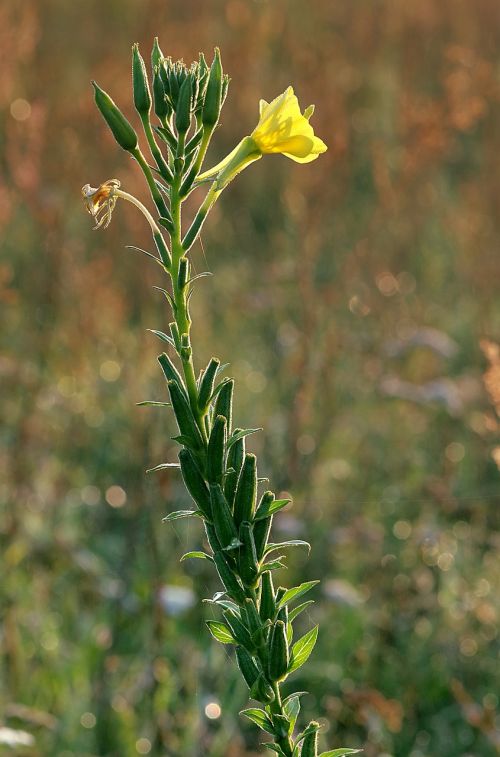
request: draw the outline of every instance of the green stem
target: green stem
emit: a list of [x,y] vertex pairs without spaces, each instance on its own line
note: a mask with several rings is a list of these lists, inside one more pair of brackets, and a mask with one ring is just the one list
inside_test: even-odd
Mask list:
[[181,213],[182,200],[179,195],[181,176],[177,171],[171,189],[171,209],[173,228],[171,235],[172,257],[171,277],[175,310],[174,316],[181,340],[184,338],[187,343],[181,353],[182,366],[192,412],[204,439],[207,440],[207,435],[202,413],[199,408],[198,401],[198,392],[190,342],[190,334],[191,322],[188,310],[188,287],[181,288],[178,281],[179,265],[185,251],[181,239],[181,230],[182,226]]
[[139,164],[144,174],[150,190],[151,194],[159,212],[162,217],[169,217],[170,213],[154,179],[152,172],[144,156],[138,147],[132,152],[132,154]]
[[154,136],[149,119],[148,115],[141,115],[144,131],[152,154],[155,160],[162,177],[170,184],[173,179],[173,175],[159,148]]

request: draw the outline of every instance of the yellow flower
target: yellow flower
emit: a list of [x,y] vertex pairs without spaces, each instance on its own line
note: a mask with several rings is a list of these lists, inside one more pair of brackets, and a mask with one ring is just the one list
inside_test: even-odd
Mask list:
[[260,121],[251,136],[262,154],[281,153],[299,163],[306,163],[315,160],[319,155],[327,150],[327,146],[320,138],[316,137],[309,121],[315,107],[310,105],[302,115],[298,100],[291,85],[286,91],[269,103],[264,100],[260,100]]
[[112,179],[101,184],[98,188],[94,188],[87,184],[82,188],[82,193],[88,211],[96,221],[95,229],[101,227],[105,228],[109,225],[117,199],[115,192],[120,186],[120,181],[116,179]]
[[263,154],[281,153],[299,163],[307,163],[316,159],[319,155],[327,150],[326,144],[315,135],[309,120],[314,111],[314,106],[309,106],[302,115],[292,86],[268,104],[265,100],[260,100],[260,119],[254,131],[240,142],[229,155],[211,169],[199,175],[198,180],[217,179],[217,188],[222,189],[244,168],[252,162],[261,158]]

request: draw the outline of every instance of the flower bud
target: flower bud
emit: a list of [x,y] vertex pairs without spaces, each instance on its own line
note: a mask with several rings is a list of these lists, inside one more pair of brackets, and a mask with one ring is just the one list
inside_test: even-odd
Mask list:
[[238,666],[247,685],[251,689],[259,676],[259,671],[252,657],[246,649],[241,646],[236,646],[236,655]]
[[277,621],[273,629],[270,642],[269,659],[268,663],[270,680],[275,681],[279,681],[286,675],[289,665],[289,655],[288,644],[285,625],[282,621]]
[[134,129],[124,115],[123,115],[109,95],[93,81],[94,93],[95,101],[97,106],[119,145],[125,150],[130,152],[136,149],[138,142],[137,134]]
[[202,122],[204,126],[213,127],[215,126],[219,118],[221,106],[222,88],[222,81],[223,75],[220,55],[220,51],[216,47],[214,58],[210,70],[202,113]]
[[261,594],[259,612],[262,621],[273,619],[275,613],[276,607],[274,595],[274,589],[272,575],[271,571],[267,571],[262,574],[261,589]]
[[275,698],[275,694],[271,685],[261,672],[251,689],[250,694],[251,697],[265,704],[272,702]]
[[243,603],[246,597],[244,590],[239,581],[229,566],[226,558],[223,552],[216,552],[213,558],[220,578],[229,596],[237,603]]
[[210,486],[211,498],[211,507],[213,516],[213,520],[217,536],[223,548],[227,548],[234,542],[238,542],[238,535],[234,523],[231,512],[221,489],[220,485],[216,484]]
[[132,46],[132,65],[133,95],[135,108],[141,116],[147,116],[151,108],[151,97],[147,75],[144,61],[139,51],[137,43]]
[[154,37],[154,41],[151,56],[151,62],[152,68],[153,74],[160,64],[164,57],[158,42],[158,37]]
[[308,732],[302,742],[301,757],[317,757],[318,753],[318,735],[319,723],[312,721],[307,728]]
[[245,586],[250,587],[254,587],[258,578],[259,568],[252,531],[252,525],[248,522],[242,522],[239,533],[241,544],[239,551],[238,567],[240,576]]
[[168,117],[171,109],[166,100],[165,91],[162,79],[158,70],[155,70],[153,78],[153,88],[154,110],[157,117],[161,120]]
[[237,528],[244,521],[251,521],[254,509],[257,487],[257,479],[256,456],[248,452],[245,457],[238,482],[234,500],[234,518]]
[[214,387],[215,378],[221,362],[216,358],[211,358],[211,359],[204,372],[199,385],[198,404],[200,411],[204,413],[207,410]]
[[227,434],[231,435],[232,413],[232,404],[234,385],[234,380],[231,379],[225,383],[217,396],[214,411],[214,415],[223,415],[227,421]]
[[185,134],[189,128],[191,120],[192,79],[190,75],[184,79],[182,86],[180,88],[176,108],[176,112],[175,123],[177,130],[180,134]]
[[213,424],[209,439],[207,454],[207,478],[210,484],[221,484],[223,475],[224,463],[224,455],[226,432],[226,419],[222,416],[217,416]]
[[191,452],[186,449],[182,449],[179,454],[179,459],[183,480],[191,496],[199,509],[203,512],[206,517],[211,518],[211,503],[210,494],[207,486]]

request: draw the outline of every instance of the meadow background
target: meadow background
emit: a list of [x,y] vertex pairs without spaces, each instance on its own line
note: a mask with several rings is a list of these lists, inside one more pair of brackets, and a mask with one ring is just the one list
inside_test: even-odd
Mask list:
[[151,286],[161,284],[159,268],[123,246],[151,244],[143,219],[131,209],[118,206],[110,229],[96,233],[81,203],[80,186],[116,177],[141,199],[147,196],[137,166],[115,145],[93,103],[90,80],[96,78],[131,118],[130,47],[137,40],[146,58],[156,34],[164,52],[189,61],[218,45],[233,82],[209,158],[215,162],[256,125],[258,98],[270,100],[292,82],[303,106],[316,102],[315,129],[330,147],[318,161],[302,168],[280,156],[266,157],[239,177],[217,205],[192,256],[196,268],[216,274],[199,282],[194,301],[194,344],[199,361],[218,355],[237,381],[237,425],[265,427],[250,443],[276,490],[293,492],[295,507],[276,518],[275,535],[305,537],[314,544],[311,558],[293,551],[284,582],[323,579],[304,627],[321,622],[319,643],[308,665],[295,675],[294,688],[312,692],[303,698],[303,720],[320,715],[328,745],[362,747],[367,757],[493,757],[499,748],[498,651],[499,446],[500,358],[492,343],[500,332],[499,280],[500,172],[500,7],[497,0],[258,0],[85,0],[3,0],[0,9],[0,301],[1,315],[0,548],[0,753],[20,757],[239,756],[260,754],[256,730],[237,716],[248,695],[224,649],[210,640],[203,622],[213,611],[200,601],[218,588],[210,566],[177,562],[182,553],[203,543],[198,525],[161,525],[162,515],[189,503],[174,472],[145,476],[145,469],[174,457],[174,422],[168,411],[136,407],[135,402],[166,397],[156,358],[160,345],[146,329],[167,327],[167,306]]

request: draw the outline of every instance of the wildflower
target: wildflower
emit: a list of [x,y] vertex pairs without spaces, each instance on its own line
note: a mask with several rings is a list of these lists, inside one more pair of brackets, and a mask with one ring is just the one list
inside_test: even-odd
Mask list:
[[299,163],[306,163],[315,160],[319,155],[327,150],[325,143],[315,135],[309,120],[314,111],[314,106],[309,106],[302,115],[298,101],[291,86],[269,104],[264,100],[260,100],[260,119],[251,136],[262,154],[281,153]]
[[280,153],[299,163],[307,163],[316,159],[319,155],[327,150],[327,146],[320,138],[316,137],[309,121],[314,111],[314,106],[309,106],[302,114],[292,86],[268,104],[265,100],[260,100],[260,116],[258,124],[249,137],[244,138],[225,159],[208,171],[200,175],[197,179],[204,180],[217,177],[217,185],[220,190],[249,164],[267,154]]
[[120,181],[116,179],[111,179],[101,184],[98,188],[94,188],[87,184],[82,188],[82,194],[85,200],[88,211],[96,221],[95,229],[102,227],[105,228],[110,224],[112,215],[117,199],[116,191],[120,186]]

